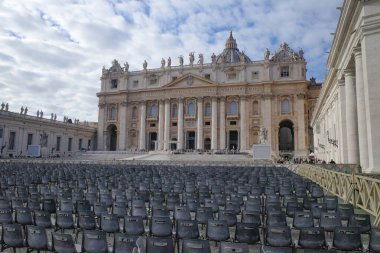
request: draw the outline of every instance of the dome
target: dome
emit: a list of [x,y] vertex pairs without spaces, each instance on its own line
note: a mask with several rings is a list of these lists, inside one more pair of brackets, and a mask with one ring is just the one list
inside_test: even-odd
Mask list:
[[235,39],[232,34],[232,30],[228,39],[227,39],[225,44],[225,48],[222,53],[218,55],[216,62],[219,63],[223,63],[221,62],[228,63],[235,63],[242,62],[243,58],[245,62],[252,62],[249,58],[244,52],[240,52],[238,48],[237,49],[237,44]]

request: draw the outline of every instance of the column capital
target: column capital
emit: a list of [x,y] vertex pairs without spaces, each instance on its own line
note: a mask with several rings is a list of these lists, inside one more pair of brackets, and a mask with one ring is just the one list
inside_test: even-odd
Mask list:
[[344,76],[347,77],[351,76],[355,76],[355,70],[353,69],[344,69],[343,73],[344,71]]
[[245,95],[240,95],[240,99],[242,100],[246,100],[247,96]]
[[178,100],[179,103],[183,103],[184,99],[183,97],[179,97]]
[[345,86],[345,80],[343,79],[339,79],[341,80],[337,80],[339,81],[337,82],[338,86]]
[[127,101],[123,101],[119,104],[123,107],[126,107],[128,105]]
[[211,100],[213,101],[217,101],[218,97],[216,96],[211,96]]
[[170,100],[171,99],[167,98],[163,101],[165,101],[165,103],[170,103]]
[[226,97],[222,96],[223,97],[219,97],[219,99],[221,102],[225,102],[226,101]]
[[353,48],[353,52],[355,57],[361,56],[362,54],[362,50],[361,46],[357,46]]
[[202,102],[203,101],[203,97],[197,97],[197,102]]
[[106,104],[107,103],[100,103],[99,102],[98,107],[102,109],[105,108]]

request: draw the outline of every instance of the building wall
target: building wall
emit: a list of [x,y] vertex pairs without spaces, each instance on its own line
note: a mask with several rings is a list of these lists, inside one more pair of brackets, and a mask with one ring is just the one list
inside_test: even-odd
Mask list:
[[[380,53],[380,2],[375,0],[359,1],[345,0],[341,12],[328,60],[328,71],[324,85],[317,103],[315,112],[311,122],[314,132],[320,132],[314,135],[315,150],[316,156],[326,160],[333,159],[341,163],[359,164],[365,172],[380,172],[380,136],[379,132],[380,120],[380,104],[379,100],[380,90],[378,83],[380,79],[379,65]],[[334,131],[334,135],[330,135],[331,131]]]
[[[82,149],[91,150],[96,150],[96,125],[92,125],[80,123],[72,123],[64,122],[12,112],[2,108],[0,111],[0,139],[1,157],[10,157],[27,156],[28,140],[28,135],[32,135],[32,140],[30,144],[35,145],[41,145],[41,153],[43,157],[60,155],[60,157],[70,155]],[[14,135],[14,143],[13,147],[10,146],[12,132]],[[69,151],[69,138],[72,138],[71,149]],[[57,137],[60,137],[59,148]],[[80,140],[82,140],[82,144],[79,148]]]

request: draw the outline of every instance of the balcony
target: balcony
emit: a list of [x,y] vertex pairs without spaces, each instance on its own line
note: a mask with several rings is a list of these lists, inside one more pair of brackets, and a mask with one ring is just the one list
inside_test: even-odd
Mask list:
[[239,119],[240,115],[239,113],[227,113],[227,119],[230,120],[235,119]]
[[185,114],[184,117],[185,120],[195,120],[196,118],[196,114]]

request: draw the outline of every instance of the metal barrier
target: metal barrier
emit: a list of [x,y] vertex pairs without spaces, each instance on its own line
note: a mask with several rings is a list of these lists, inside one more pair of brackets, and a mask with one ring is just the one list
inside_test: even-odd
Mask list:
[[375,227],[380,225],[380,180],[366,176],[354,174],[356,173],[348,174],[321,168],[313,165],[306,164],[302,164],[293,169],[296,173],[304,177],[308,178],[317,183],[327,190],[328,192],[341,198],[347,203],[352,203],[356,208],[360,208],[369,213],[375,217],[374,223]]

